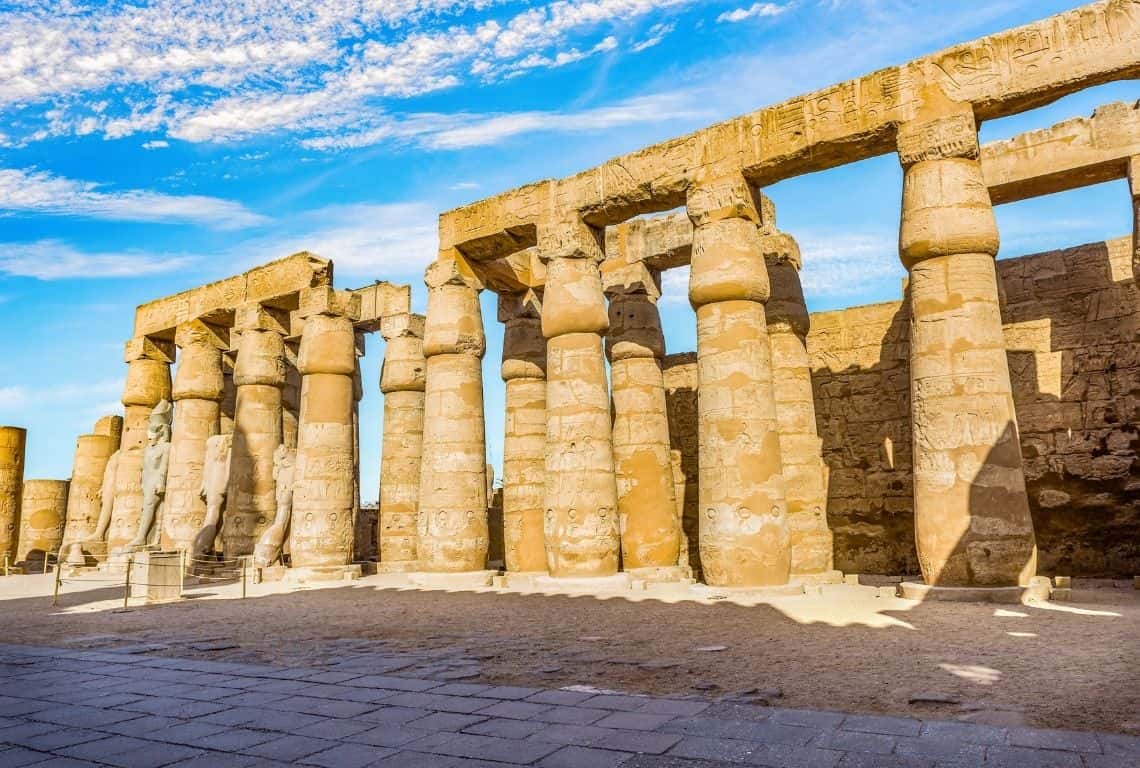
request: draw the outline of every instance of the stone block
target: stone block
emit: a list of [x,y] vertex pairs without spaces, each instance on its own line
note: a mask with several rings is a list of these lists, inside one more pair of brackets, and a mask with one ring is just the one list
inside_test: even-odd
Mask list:
[[176,600],[181,597],[181,575],[182,561],[180,552],[142,552],[134,555],[130,566],[131,598],[142,598],[147,602],[164,602]]

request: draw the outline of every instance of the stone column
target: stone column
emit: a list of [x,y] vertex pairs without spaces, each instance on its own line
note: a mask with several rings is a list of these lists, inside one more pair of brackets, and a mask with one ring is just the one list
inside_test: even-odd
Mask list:
[[745,178],[734,176],[689,189],[687,204],[694,228],[689,296],[697,315],[700,522],[699,543],[703,575],[709,585],[751,587],[781,585],[788,582],[790,570],[789,532],[765,309],[769,294],[769,280],[760,246],[759,216],[753,192]]
[[147,422],[151,412],[158,403],[171,397],[171,384],[170,365],[174,357],[173,344],[140,337],[127,343],[125,357],[128,367],[127,377],[122,398],[125,414],[119,457],[116,469],[114,502],[111,520],[107,535],[107,549],[109,553],[130,543],[138,531],[143,502],[142,483],[143,453],[147,437]]
[[660,295],[659,276],[640,262],[605,271],[603,278],[609,303],[609,331],[606,340],[611,369],[613,397],[613,443],[623,570],[675,569],[678,564],[682,532],[676,503],[662,362],[666,345],[656,302]]
[[1133,221],[1133,273],[1136,280],[1140,282],[1140,156],[1135,156],[1129,159],[1128,175],[1134,214]]
[[298,366],[302,377],[301,402],[290,539],[292,567],[340,578],[353,557],[354,449],[354,375],[356,368],[356,352],[353,322],[359,313],[359,299],[351,293],[324,288],[303,290],[298,317],[303,321]]
[[503,486],[502,490],[504,557],[507,572],[546,572],[548,567],[544,535],[543,508],[546,424],[546,343],[541,330],[541,299],[532,291],[518,294],[499,294],[498,320],[505,324],[501,372],[505,385],[505,424],[503,454]]
[[230,480],[222,529],[223,547],[228,558],[253,554],[256,542],[275,517],[276,506],[272,456],[283,440],[282,417],[282,390],[285,383],[285,358],[284,337],[288,330],[288,319],[276,310],[254,304],[239,307],[235,319],[235,330],[238,334],[234,379],[236,394]]
[[179,326],[176,331],[175,341],[179,354],[172,390],[174,409],[167,484],[163,510],[161,540],[163,548],[190,550],[205,520],[206,507],[201,495],[207,438],[219,434],[221,401],[224,387],[222,357],[222,349],[228,345],[225,331],[196,320]]
[[9,564],[14,564],[18,537],[26,443],[26,430],[20,427],[10,426],[0,426],[0,569],[6,556]]
[[103,558],[106,554],[101,547],[95,547],[100,551],[84,551],[83,545],[94,537],[101,511],[101,501],[103,480],[109,459],[119,449],[122,427],[122,418],[116,415],[99,419],[92,433],[78,436],[67,503],[67,517],[64,533],[64,547],[71,549],[66,559],[69,564],[82,566],[88,564],[88,557]]
[[916,541],[920,565],[927,586],[1014,587],[1027,584],[1036,571],[1036,548],[1027,497],[1004,341],[994,260],[1000,243],[989,194],[981,172],[973,114],[967,112],[935,121],[899,128],[899,155],[904,168],[900,254],[910,276],[908,291],[911,314],[910,361]]
[[32,479],[23,481],[19,533],[16,560],[28,572],[42,572],[48,554],[58,554],[62,544],[69,490],[69,480]]
[[289,449],[295,449],[297,445],[297,437],[300,403],[301,375],[297,369],[297,351],[295,342],[285,341],[285,381],[282,391],[282,441]]
[[[233,352],[225,352],[223,356],[223,393],[220,406],[219,427],[219,434],[226,435],[232,435],[234,430],[234,420],[236,409],[236,386],[233,379],[233,364],[236,357]],[[233,343],[237,342],[237,336],[235,332]]]
[[542,330],[547,342],[547,425],[544,482],[545,538],[550,576],[556,578],[609,577],[618,573],[619,537],[609,394],[602,337],[610,326],[598,268],[604,256],[600,233],[577,219],[549,223],[540,229],[539,255],[547,265],[547,279],[542,310]]
[[[769,277],[771,295],[766,304],[766,315],[772,359],[774,390],[787,508],[791,556],[790,573],[795,576],[828,574],[833,568],[833,537],[827,522],[827,468],[822,458],[822,439],[818,436],[810,365],[806,343],[810,323],[799,275],[802,264],[799,248],[794,239],[783,233],[770,231],[762,235],[761,244]],[[774,216],[766,216],[774,207],[764,205],[765,226],[775,228]]]
[[411,313],[383,318],[380,332],[387,343],[380,378],[380,390],[384,396],[377,552],[381,571],[402,571],[415,569],[418,555],[417,536],[417,520],[424,424],[425,361],[424,356],[424,317]]
[[424,273],[428,292],[428,309],[424,330],[425,380],[425,407],[418,524],[420,569],[428,572],[445,573],[481,571],[485,568],[489,543],[485,473],[486,455],[481,360],[486,348],[479,299],[482,284],[458,253],[444,253]]
[[365,355],[366,336],[364,332],[354,330],[354,341],[355,355],[353,381],[353,501],[352,508],[353,530],[353,561],[361,562],[376,558],[377,554],[374,549],[378,535],[371,532],[368,521],[361,512],[360,471],[360,402],[363,397],[363,378],[359,359]]

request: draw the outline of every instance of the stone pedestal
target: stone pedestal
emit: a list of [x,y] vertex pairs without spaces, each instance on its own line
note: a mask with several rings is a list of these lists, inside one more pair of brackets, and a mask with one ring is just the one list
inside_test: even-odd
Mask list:
[[898,585],[896,593],[898,597],[921,601],[1002,603],[1007,604],[1023,604],[1029,602],[1041,602],[1051,599],[1050,589],[1047,585],[1031,584],[1024,586],[990,587],[940,587],[914,582],[902,582]]
[[62,543],[69,489],[69,480],[28,479],[24,481],[21,501],[19,535],[15,561],[23,568],[25,573],[42,572],[49,556],[54,557],[59,553]]
[[552,579],[613,577],[619,566],[619,535],[609,395],[602,336],[610,325],[599,272],[603,254],[598,234],[580,221],[552,222],[540,228],[540,255],[547,264],[547,279],[542,310],[542,331],[547,341],[546,454],[544,476],[545,537],[549,571]]
[[418,523],[419,566],[425,571],[441,573],[484,570],[488,549],[485,427],[484,420],[481,360],[486,348],[479,301],[480,284],[459,254],[441,254],[440,259],[428,268],[425,279],[428,290],[428,308],[424,336],[424,354],[426,359],[425,408]]
[[349,293],[322,289],[302,293],[303,326],[298,364],[302,377],[301,408],[290,533],[291,563],[294,568],[342,570],[351,563],[353,554],[354,454],[354,378],[356,359],[353,319],[359,314],[358,299]]
[[379,566],[387,573],[415,569],[418,554],[417,527],[424,421],[425,360],[423,350],[424,320],[423,316],[407,314],[385,319],[381,328],[386,346],[380,381],[384,402],[378,533]]
[[911,314],[910,362],[916,544],[925,583],[933,587],[1013,587],[1026,584],[1036,571],[1036,548],[1027,497],[1004,342],[994,261],[999,242],[995,219],[976,153],[976,134],[972,151],[955,143],[953,151],[972,155],[910,161],[913,156],[928,158],[939,154],[934,150],[915,153],[906,150],[908,137],[930,133],[912,126],[900,134],[900,154],[905,168],[900,248],[903,263],[910,273],[908,292]]
[[759,587],[786,584],[790,574],[790,551],[787,513],[765,306],[770,291],[758,229],[759,217],[752,191],[743,178],[735,177],[691,189],[687,204],[694,231],[689,297],[697,312],[698,396],[700,459],[700,548],[703,577],[708,584],[718,586]]
[[130,598],[144,599],[146,603],[167,602],[181,599],[181,554],[176,551],[156,551],[154,552],[141,552],[131,555],[131,581]]
[[679,560],[683,533],[676,500],[662,362],[665,344],[656,302],[659,295],[658,277],[640,263],[609,272],[603,277],[609,302],[609,331],[606,340],[611,369],[613,400],[613,443],[623,570],[676,568]]
[[25,458],[26,432],[24,428],[9,426],[0,426],[0,569],[7,558],[8,564],[14,566],[19,529],[20,509]]
[[85,549],[83,545],[95,535],[101,511],[101,500],[104,477],[108,462],[117,449],[122,422],[121,418],[115,416],[119,429],[114,435],[94,433],[78,436],[73,463],[73,468],[67,503],[67,517],[64,533],[64,548],[67,561],[72,566],[94,565],[94,559],[106,556],[101,546],[94,547],[90,545]]
[[279,312],[257,305],[246,305],[237,310],[234,329],[238,334],[234,379],[236,390],[230,481],[222,527],[223,545],[227,558],[253,554],[257,541],[274,518],[276,506],[273,472],[273,454],[283,441],[282,412],[282,392],[285,382],[285,353],[283,337],[287,331],[287,319]]
[[128,368],[122,400],[125,412],[120,450],[116,468],[114,501],[106,541],[109,552],[126,545],[134,539],[138,531],[143,502],[142,477],[143,453],[147,438],[148,420],[153,409],[161,401],[170,399],[172,390],[170,367],[174,355],[173,346],[166,342],[159,342],[146,338],[138,338],[127,343],[125,355]]
[[505,324],[501,373],[505,384],[505,405],[506,417],[503,452],[503,522],[505,567],[508,572],[545,572],[547,567],[543,507],[546,427],[546,343],[541,330],[541,301],[533,291],[523,294],[502,294],[499,303],[499,320]]
[[408,573],[408,580],[411,585],[434,589],[466,589],[488,587],[492,585],[492,579],[497,575],[499,571],[487,570],[474,570],[463,572],[414,572]]
[[180,352],[172,389],[174,409],[168,476],[162,516],[161,544],[169,550],[190,549],[205,520],[206,506],[201,495],[207,440],[220,431],[220,404],[223,394],[222,348],[228,344],[224,332],[199,321],[194,321],[178,327],[174,341]]

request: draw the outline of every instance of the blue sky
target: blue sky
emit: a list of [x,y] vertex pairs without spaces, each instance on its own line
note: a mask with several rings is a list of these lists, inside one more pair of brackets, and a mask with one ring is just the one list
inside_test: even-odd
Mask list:
[[[5,0],[0,12],[0,422],[29,428],[27,477],[67,477],[75,439],[100,415],[117,411],[124,368],[120,357],[137,304],[306,248],[333,260],[340,288],[382,279],[412,283],[416,309],[424,310],[423,268],[435,256],[437,212],[528,182],[573,173],[609,157],[818,87],[1073,7],[1074,1],[1022,0],[952,3],[930,0],[405,0],[166,0],[101,3],[78,0]],[[902,272],[895,254],[902,172],[891,156],[773,185],[780,226],[801,242],[808,305],[815,311],[898,298]],[[1004,257],[1123,235],[1131,227],[1127,187],[1121,182],[1000,208]],[[1140,98],[1135,81],[1098,87],[1033,112],[982,126],[984,141],[1091,113],[1097,104]],[[362,498],[376,499],[382,402],[377,386],[383,342],[374,335],[364,362],[367,395],[362,406]],[[483,302],[488,341],[485,369],[489,459],[501,463],[502,385],[498,375],[501,335],[492,295]],[[695,335],[682,272],[669,272],[662,308],[670,352],[694,349]]]

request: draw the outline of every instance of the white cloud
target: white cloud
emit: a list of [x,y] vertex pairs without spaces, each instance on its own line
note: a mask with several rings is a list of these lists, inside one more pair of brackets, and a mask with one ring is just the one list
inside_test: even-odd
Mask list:
[[721,13],[716,20],[721,23],[727,22],[732,23],[740,22],[751,18],[764,17],[772,17],[782,14],[787,10],[788,6],[769,2],[758,2],[746,8],[738,8],[732,11]]
[[152,140],[143,143],[142,147],[147,150],[168,148],[170,146],[168,142],[164,140]]
[[478,189],[482,186],[477,182],[466,181],[462,182],[458,182],[451,185],[448,189],[457,191],[460,190],[471,190]]
[[[69,384],[29,387],[23,385],[0,387],[0,413],[20,413],[32,408],[73,403],[85,403],[94,397],[105,398],[118,396],[122,392],[123,378],[115,378]],[[122,405],[113,401],[102,406],[98,415],[121,412]]]
[[193,260],[189,257],[172,255],[168,256],[133,252],[85,252],[59,240],[41,240],[27,243],[0,243],[0,274],[16,277],[29,277],[45,280],[137,277],[174,271],[187,265]]
[[633,52],[638,53],[658,45],[667,36],[675,29],[675,24],[658,23],[654,25],[650,28],[648,36],[644,39],[634,44],[631,49]]
[[236,229],[265,223],[267,218],[249,210],[240,203],[202,195],[170,195],[144,190],[102,191],[101,185],[91,182],[75,180],[32,169],[0,169],[0,212],[61,215],[120,221],[193,223],[224,230]]
[[906,275],[898,259],[897,237],[877,234],[840,234],[795,232],[795,236],[800,246],[803,262],[801,279],[806,299],[810,304],[814,298],[857,298],[877,288],[894,298],[901,297],[901,279]]

